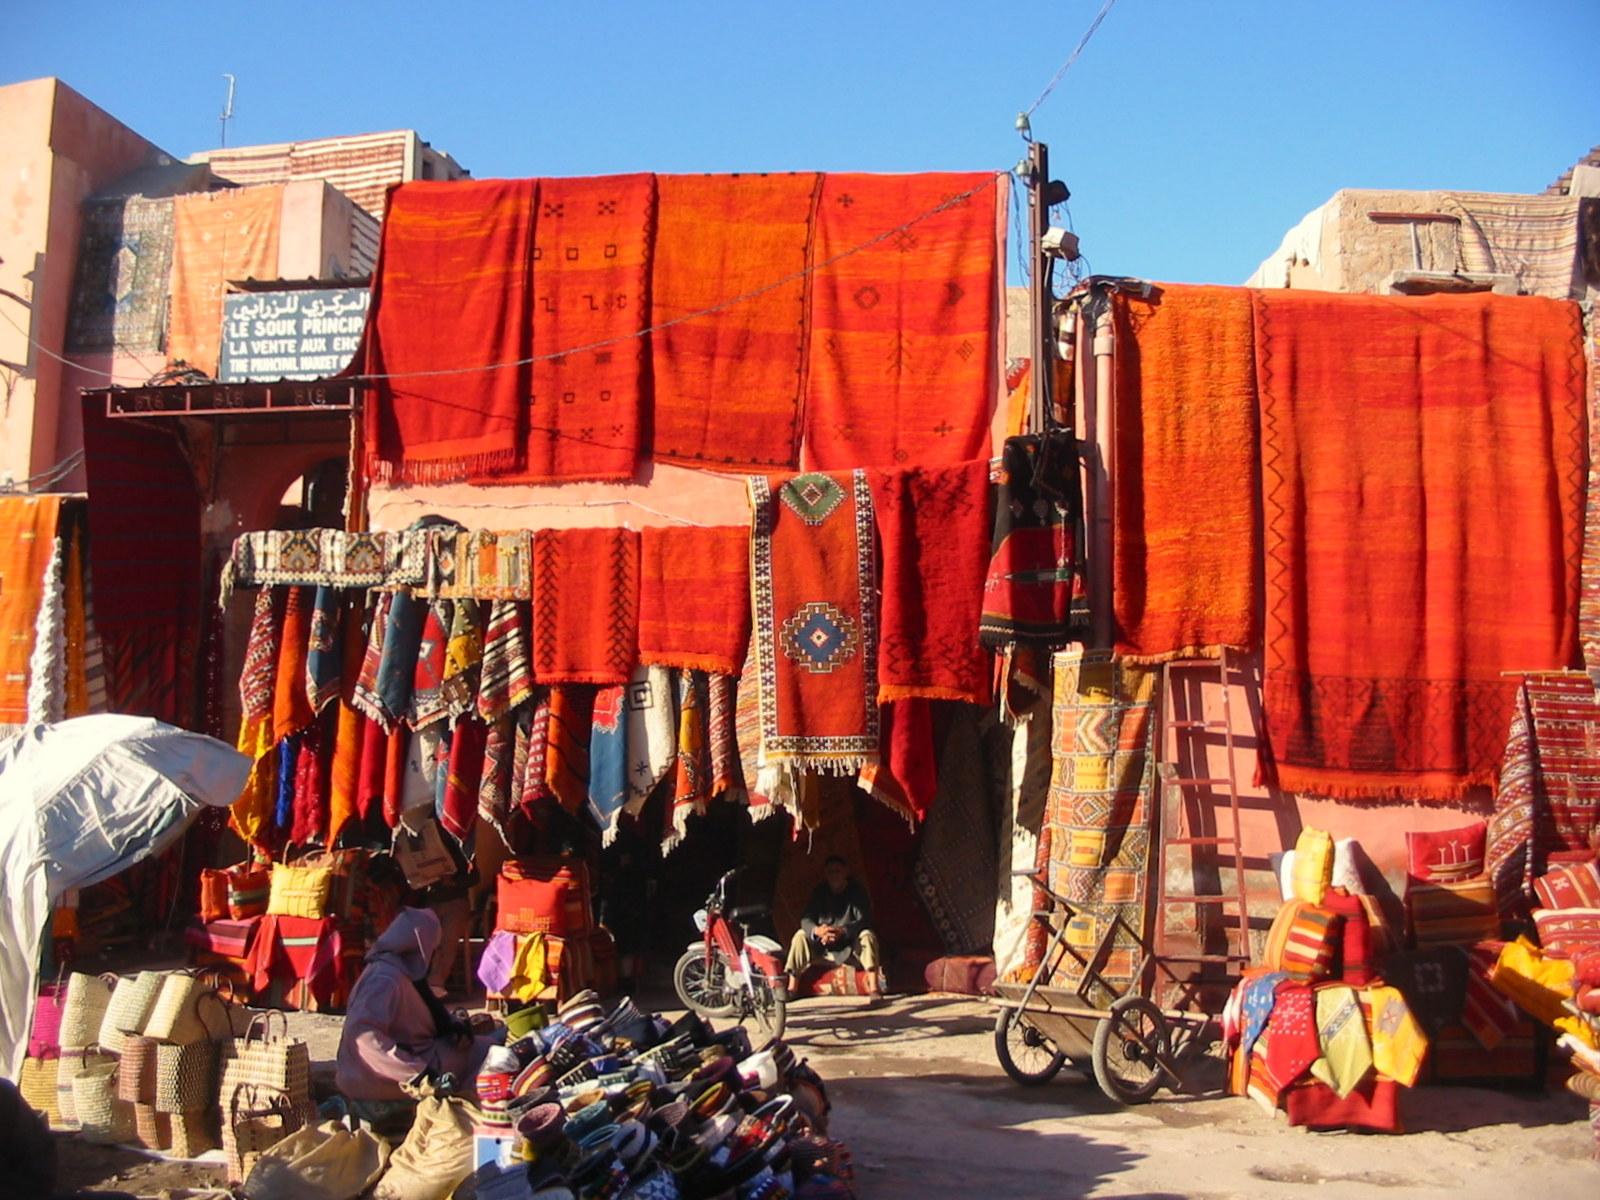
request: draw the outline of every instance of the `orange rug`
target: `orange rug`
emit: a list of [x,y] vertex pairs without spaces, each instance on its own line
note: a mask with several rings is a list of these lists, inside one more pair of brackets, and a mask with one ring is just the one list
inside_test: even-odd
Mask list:
[[1325,795],[1447,800],[1494,781],[1518,681],[1502,673],[1562,668],[1574,661],[1586,455],[1580,315],[1571,302],[1486,295],[1417,298],[1254,292],[1265,512],[1265,726],[1281,788]]
[[648,527],[640,531],[639,663],[706,671],[730,676],[739,674],[745,659],[750,635],[750,529],[743,526],[716,527]]
[[526,440],[521,463],[510,471],[497,467],[479,482],[513,484],[574,480],[631,480],[639,458],[648,339],[638,335],[648,324],[650,268],[656,206],[655,176],[646,174],[540,180],[532,264],[533,363],[526,403]]
[[[679,321],[652,334],[655,460],[728,470],[767,470],[796,466],[801,433],[800,404],[806,332],[805,269],[820,175],[811,173],[658,176],[659,213],[652,278],[651,325]],[[684,319],[756,290],[761,293],[703,316]]]
[[167,353],[169,362],[183,361],[209,375],[216,375],[220,351],[225,283],[238,279],[277,279],[283,185],[267,185],[177,196],[173,202],[174,237]]
[[1111,310],[1116,335],[1113,596],[1118,654],[1128,661],[1151,661],[1255,644],[1259,547],[1257,505],[1256,396],[1250,292],[1244,288],[1161,285],[1149,299],[1114,291]]
[[59,522],[61,499],[60,495],[0,497],[0,723],[20,724],[26,721],[29,662],[34,645],[38,609],[43,596],[43,576],[52,555]]
[[385,216],[365,340],[359,360],[363,374],[402,376],[377,381],[367,394],[365,441],[369,472],[376,478],[415,483],[479,480],[491,470],[513,470],[520,464],[525,404],[529,387],[533,310],[531,261],[539,188],[537,179],[408,183],[391,191]]
[[[810,338],[805,403],[808,466],[824,471],[868,466],[947,465],[989,456],[988,420],[996,399],[997,288],[999,279],[997,208],[1005,199],[1004,185],[992,173],[881,174],[827,174],[821,189],[812,257]],[[904,228],[898,227],[947,203],[949,207]],[[859,247],[864,248],[834,263],[829,260]]]
[[538,530],[534,536],[532,650],[535,679],[542,685],[561,683],[626,684],[631,678],[637,655],[639,584],[639,535],[636,531],[613,528]]

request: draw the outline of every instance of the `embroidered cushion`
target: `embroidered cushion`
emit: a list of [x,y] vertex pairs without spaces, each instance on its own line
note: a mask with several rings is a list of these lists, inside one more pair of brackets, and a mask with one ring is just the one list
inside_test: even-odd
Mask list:
[[1547,953],[1568,957],[1583,955],[1600,948],[1600,907],[1588,908],[1542,909],[1535,910],[1533,916],[1540,944]]
[[1408,880],[1405,902],[1414,945],[1468,944],[1497,937],[1499,932],[1499,917],[1493,884],[1485,878],[1460,881],[1430,881]]
[[1412,878],[1445,882],[1467,880],[1483,874],[1487,825],[1482,820],[1465,826],[1447,830],[1413,831],[1406,834],[1408,873]]
[[1600,908],[1600,868],[1591,862],[1555,867],[1533,882],[1541,906],[1546,909]]

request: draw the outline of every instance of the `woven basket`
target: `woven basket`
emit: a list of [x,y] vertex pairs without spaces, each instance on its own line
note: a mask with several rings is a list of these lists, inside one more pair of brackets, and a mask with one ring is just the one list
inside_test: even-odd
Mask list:
[[[72,1080],[85,1069],[87,1056],[84,1051],[63,1051],[58,1060],[57,1081],[57,1107],[63,1127],[75,1128],[77,1124],[76,1112],[73,1100]],[[105,1056],[107,1062],[110,1056]]]
[[59,1034],[66,989],[63,967],[55,981],[40,988],[36,1000],[27,1053],[31,1057],[45,1059],[58,1057],[60,1050]]
[[142,971],[135,977],[118,979],[99,1028],[98,1042],[105,1049],[120,1055],[127,1035],[142,1033],[147,1019],[161,989],[165,973],[153,971]]
[[220,1145],[216,1131],[217,1113],[213,1110],[195,1112],[175,1113],[170,1115],[171,1129],[171,1152],[174,1157],[185,1159],[197,1158]]
[[96,1044],[100,1028],[111,997],[112,985],[116,978],[75,973],[69,977],[58,1034],[61,1050],[81,1051],[86,1047]]
[[222,1140],[227,1167],[227,1179],[230,1184],[242,1183],[261,1154],[299,1128],[301,1119],[289,1097],[284,1093],[246,1083],[235,1090],[229,1101],[223,1125]]
[[161,1044],[150,1037],[136,1035],[125,1037],[117,1075],[117,1097],[127,1102],[148,1105],[154,1102],[157,1071],[157,1052]]
[[217,1069],[219,1046],[215,1041],[203,1040],[185,1045],[161,1044],[158,1049],[153,1102],[158,1110],[167,1113],[188,1113],[207,1110],[215,1107],[217,1096]]
[[148,1150],[164,1151],[172,1145],[171,1116],[156,1109],[152,1104],[135,1104],[134,1109],[134,1143]]
[[73,1105],[82,1136],[91,1142],[112,1143],[129,1141],[135,1135],[133,1105],[117,1098],[116,1091],[117,1062],[103,1059],[87,1066],[72,1081]]
[[269,899],[267,911],[269,915],[300,917],[319,920],[326,916],[333,875],[333,861],[306,860],[296,864],[273,864]]
[[[302,1041],[288,1037],[286,1016],[276,1009],[254,1015],[245,1036],[233,1039],[225,1051],[226,1058],[221,1093],[223,1097],[230,1097],[239,1086],[254,1085],[267,1090],[284,1093],[297,1108],[306,1108],[310,1100],[310,1059],[307,1045]],[[280,1033],[273,1033],[273,1016],[281,1025]]]
[[160,1041],[176,1044],[186,1044],[206,1039],[209,1031],[197,1012],[200,997],[210,990],[195,974],[177,972],[166,976],[145,1026],[145,1034]]
[[44,1116],[52,1128],[61,1127],[62,1121],[57,1093],[60,1059],[42,1059],[30,1057],[25,1059],[18,1082],[20,1094],[27,1105]]

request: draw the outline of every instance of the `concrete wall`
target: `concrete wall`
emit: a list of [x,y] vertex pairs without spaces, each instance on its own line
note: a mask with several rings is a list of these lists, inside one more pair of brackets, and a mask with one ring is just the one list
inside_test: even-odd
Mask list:
[[[0,87],[0,478],[24,479],[50,468],[82,445],[74,395],[64,389],[64,366],[50,355],[63,355],[83,203],[88,196],[136,168],[171,160],[159,149],[57,79],[49,78]],[[81,487],[81,474],[53,486]]]

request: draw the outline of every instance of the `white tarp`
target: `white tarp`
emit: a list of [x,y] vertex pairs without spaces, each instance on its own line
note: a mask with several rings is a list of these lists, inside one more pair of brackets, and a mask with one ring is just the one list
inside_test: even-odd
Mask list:
[[52,906],[65,891],[105,880],[174,843],[203,805],[227,806],[237,797],[252,766],[248,758],[218,740],[145,718],[98,714],[30,728],[0,741],[0,878],[4,885],[4,904],[0,906],[0,1069],[13,1080],[20,1071],[35,999],[39,953]]

